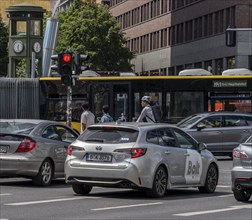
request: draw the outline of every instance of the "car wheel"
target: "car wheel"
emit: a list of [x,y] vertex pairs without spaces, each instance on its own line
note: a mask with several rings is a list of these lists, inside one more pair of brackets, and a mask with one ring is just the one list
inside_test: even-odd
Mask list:
[[245,190],[241,190],[243,189],[239,190],[235,189],[233,191],[234,196],[237,201],[244,201],[244,202],[249,200],[251,196],[251,193],[249,193]]
[[164,196],[166,192],[167,187],[168,177],[166,170],[161,166],[157,169],[157,170],[155,174],[153,182],[153,186],[152,189],[147,189],[145,190],[147,195],[151,197],[158,198],[160,198]]
[[50,184],[52,180],[53,174],[53,169],[51,161],[49,159],[45,159],[42,164],[36,177],[33,178],[33,181],[34,185],[45,186],[51,185]]
[[89,194],[89,193],[92,189],[93,187],[88,185],[74,184],[72,184],[72,188],[75,193],[78,194],[85,195]]
[[211,164],[208,169],[206,177],[204,186],[198,188],[201,193],[213,193],[215,190],[217,186],[218,180],[218,171],[215,165]]

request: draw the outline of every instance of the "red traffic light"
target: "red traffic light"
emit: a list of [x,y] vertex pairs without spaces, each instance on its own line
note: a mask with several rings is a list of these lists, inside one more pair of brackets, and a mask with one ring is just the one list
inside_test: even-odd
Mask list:
[[71,62],[72,56],[71,54],[63,54],[63,58],[62,58],[65,63],[67,63]]

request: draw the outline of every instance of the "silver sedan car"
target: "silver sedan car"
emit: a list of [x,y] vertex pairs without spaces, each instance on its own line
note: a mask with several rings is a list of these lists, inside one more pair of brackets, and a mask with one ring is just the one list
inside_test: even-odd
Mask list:
[[248,201],[250,198],[252,194],[252,134],[245,142],[240,144],[238,147],[233,150],[233,167],[231,172],[232,184],[232,189],[234,196],[237,201]]
[[35,185],[46,186],[50,184],[52,179],[59,177],[64,177],[64,164],[67,154],[68,145],[76,139],[78,135],[74,130],[63,124],[58,122],[41,120],[27,119],[0,119],[0,177],[4,178],[15,177],[23,177],[32,179]]
[[91,191],[93,186],[112,187],[140,189],[145,191],[149,197],[163,197],[167,189],[186,187],[198,187],[200,192],[211,193],[215,191],[218,181],[219,171],[217,161],[211,152],[207,150],[205,145],[199,143],[184,131],[174,126],[166,124],[142,123],[126,122],[124,123],[108,123],[92,125],[71,144],[68,149],[68,154],[65,164],[65,174],[66,182],[71,184],[74,192],[77,194],[87,194]]

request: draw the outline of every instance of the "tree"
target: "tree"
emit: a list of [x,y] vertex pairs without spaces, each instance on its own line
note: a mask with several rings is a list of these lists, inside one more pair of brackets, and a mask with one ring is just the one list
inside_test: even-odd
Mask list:
[[126,38],[122,32],[120,32],[120,28],[118,23],[115,18],[109,13],[108,6],[94,3],[83,2],[80,0],[74,0],[72,6],[67,11],[59,13],[60,27],[56,51],[60,52],[65,50],[71,48],[73,52],[77,51],[89,55],[88,64],[91,70],[127,71],[131,71],[132,67],[129,61],[134,57],[134,53],[130,51],[128,47],[126,47]]
[[7,75],[8,61],[8,30],[6,26],[3,22],[2,20],[1,13],[0,15],[0,76],[5,76]]

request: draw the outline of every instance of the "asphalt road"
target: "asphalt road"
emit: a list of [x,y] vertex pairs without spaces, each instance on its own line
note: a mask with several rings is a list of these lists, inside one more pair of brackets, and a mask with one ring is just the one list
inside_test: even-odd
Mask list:
[[214,194],[202,194],[196,189],[191,189],[169,190],[164,198],[160,199],[154,199],[146,198],[143,193],[133,190],[103,188],[95,187],[88,196],[78,196],[73,193],[70,185],[66,185],[63,180],[54,181],[50,187],[35,187],[30,180],[22,179],[0,179],[0,220],[70,220],[93,219],[172,219],[200,220],[204,219],[213,220],[252,220],[252,199],[247,203],[236,202],[232,194],[230,172],[232,165],[232,160],[219,157],[220,173],[220,178],[218,187]]

